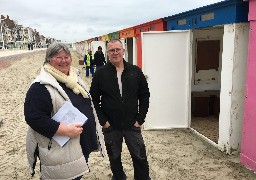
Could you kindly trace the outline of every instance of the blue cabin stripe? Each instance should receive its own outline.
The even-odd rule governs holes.
[[[212,26],[228,24],[244,22],[248,22],[249,3],[242,0],[227,0],[220,2],[205,6],[192,10],[181,13],[171,16],[165,17],[163,21],[167,21],[167,30],[179,30],[194,29],[208,27],[212,27]],[[202,17],[208,15],[208,20],[203,20]],[[182,23],[178,23],[180,20]]]

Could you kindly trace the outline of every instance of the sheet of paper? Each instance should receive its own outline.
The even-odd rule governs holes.
[[[89,119],[75,107],[70,102],[66,101],[62,107],[59,110],[52,118],[53,119],[56,121],[61,123],[67,126],[73,124],[83,124]],[[70,138],[71,137],[65,136],[54,135],[53,138],[62,148],[65,144]]]

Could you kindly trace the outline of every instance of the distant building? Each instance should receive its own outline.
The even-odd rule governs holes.
[[[19,49],[23,49],[27,48],[27,45],[32,43],[35,48],[45,48],[50,44],[56,40],[52,38],[46,38],[42,35],[35,29],[33,29],[29,27],[24,27],[20,25],[13,20],[10,19],[8,15],[6,17],[2,15],[1,14],[0,25],[0,50],[3,49],[11,49],[15,48]]]

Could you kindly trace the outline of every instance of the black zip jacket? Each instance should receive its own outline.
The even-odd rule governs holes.
[[[121,97],[119,89],[116,68],[109,62],[104,66],[97,70],[93,78],[90,91],[95,108],[101,125],[104,126],[107,120],[113,128],[121,130],[123,129],[127,129],[133,126],[136,121],[141,125],[143,124],[148,110],[149,104],[149,99],[150,95],[147,82],[145,77],[140,68],[134,65],[132,65],[124,61],[124,69],[121,77],[122,85],[122,97]]]

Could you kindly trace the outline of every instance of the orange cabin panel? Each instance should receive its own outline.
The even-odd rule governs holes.
[[[155,20],[133,27],[135,31],[136,42],[137,46],[137,67],[138,65],[141,69],[142,67],[142,49],[141,34],[142,32],[155,31],[166,31],[167,29],[167,25],[166,21],[165,21],[161,18],[156,20]]]
[[[121,30],[120,33],[120,38],[130,38],[135,36],[135,32],[134,28],[126,28],[128,29]]]

